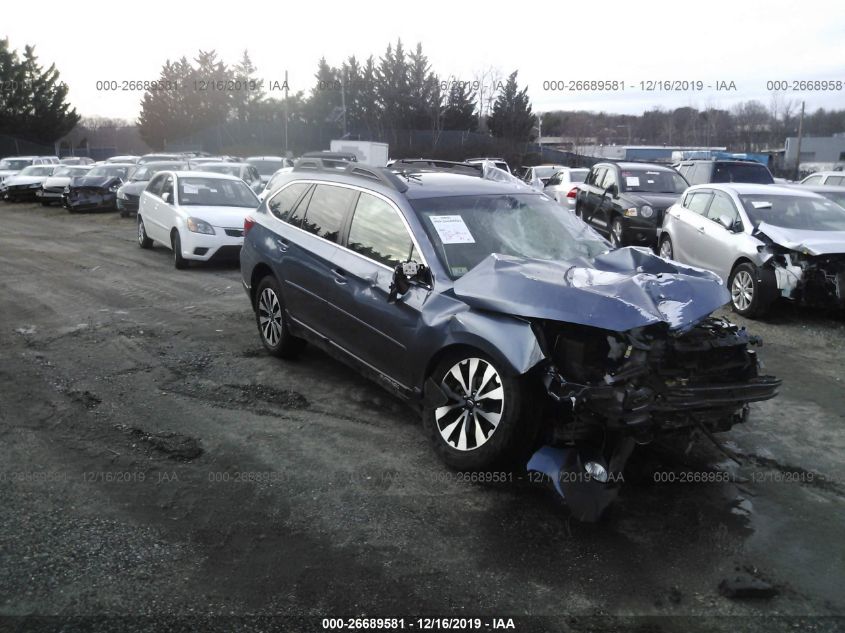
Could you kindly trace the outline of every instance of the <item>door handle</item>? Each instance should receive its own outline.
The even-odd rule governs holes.
[[[347,284],[346,273],[343,269],[339,268],[333,268],[332,271],[334,278],[335,283],[340,284]]]
[[[703,233],[705,232],[705,230],[703,226],[701,226],[697,228],[698,232]]]
[[[283,251],[283,252],[288,250],[289,246],[289,244],[287,240],[283,238],[278,238],[275,240],[277,246],[279,250]]]

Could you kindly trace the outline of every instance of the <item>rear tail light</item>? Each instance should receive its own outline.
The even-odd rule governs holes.
[[[566,197],[572,199],[576,198],[578,189],[577,187],[573,187],[567,194]]]
[[[252,217],[248,216],[244,218],[243,233],[245,237],[250,230],[255,224],[255,220]]]

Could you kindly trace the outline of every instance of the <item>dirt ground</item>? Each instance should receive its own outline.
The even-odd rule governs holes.
[[[166,249],[139,250],[132,221],[111,213],[70,215],[59,208],[0,203],[0,630],[286,630],[323,631],[323,618],[405,617],[405,629],[428,628],[416,618],[480,617],[485,628],[512,617],[517,631],[711,631],[833,631],[845,628],[845,458],[844,319],[784,305],[767,321],[742,323],[763,337],[766,369],[785,380],[780,397],[755,406],[748,422],[722,438],[743,463],[739,467],[705,441],[685,454],[662,447],[640,448],[641,476],[629,481],[607,519],[597,524],[577,524],[550,491],[511,471],[498,483],[474,483],[443,467],[431,452],[414,412],[312,347],[295,363],[270,358],[262,349],[236,266],[197,266],[177,272]],[[767,584],[776,596],[739,599],[722,596],[719,583],[739,575]],[[691,473],[730,473],[731,482],[690,482]]]

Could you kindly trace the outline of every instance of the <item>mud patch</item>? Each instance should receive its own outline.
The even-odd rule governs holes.
[[[286,390],[278,389],[264,385],[253,384],[245,385],[230,384],[225,386],[239,391],[243,400],[243,404],[249,404],[257,400],[263,402],[281,407],[287,409],[305,409],[311,405],[304,395],[292,390]]]
[[[130,438],[136,440],[142,447],[147,454],[157,454],[177,461],[188,461],[200,457],[204,452],[197,439],[180,433],[168,432],[151,433],[137,428],[130,428],[126,431]]]
[[[87,390],[75,390],[71,389],[64,392],[73,401],[82,405],[89,410],[97,407],[102,401],[100,397],[93,393]]]

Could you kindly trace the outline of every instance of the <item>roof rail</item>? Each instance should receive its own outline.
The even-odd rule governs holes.
[[[324,173],[339,174],[366,179],[372,182],[377,182],[403,193],[408,190],[408,185],[400,179],[392,172],[385,168],[365,165],[359,163],[320,158],[301,158],[294,166],[293,171],[310,171]]]
[[[483,174],[483,166],[480,164],[474,164],[463,162],[434,159],[399,159],[390,164],[390,169],[394,171],[405,172],[436,172],[457,173],[465,175],[477,176],[481,177]]]

